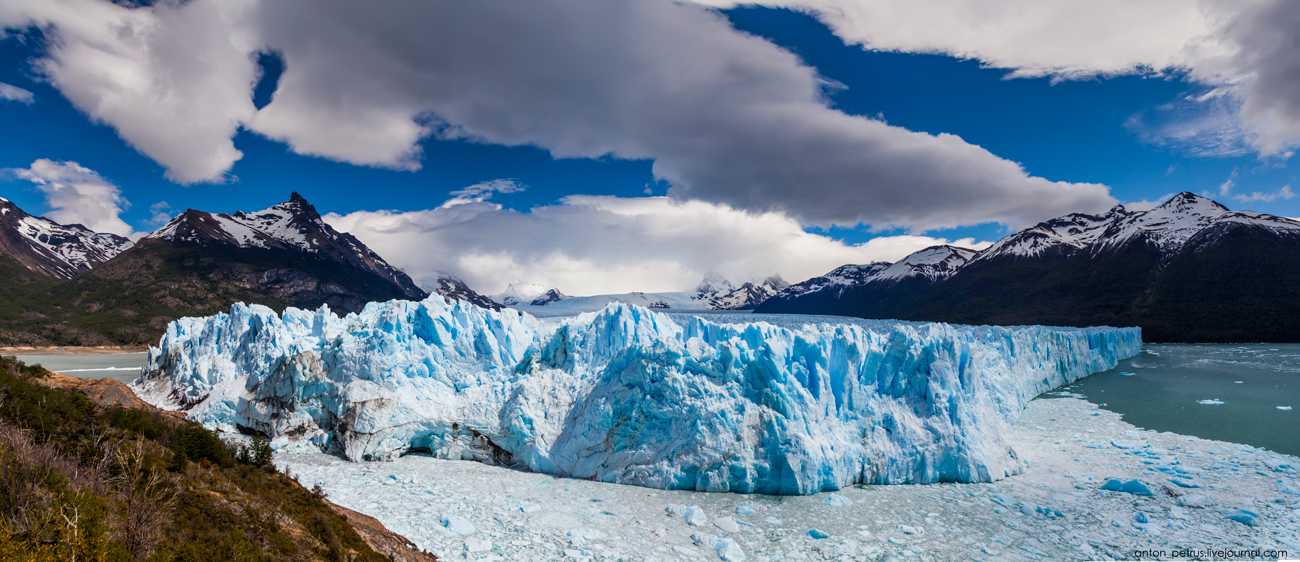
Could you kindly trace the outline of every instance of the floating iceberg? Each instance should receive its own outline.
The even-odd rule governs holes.
[[[234,305],[229,314],[173,321],[133,388],[146,399],[215,429],[267,433],[277,448],[333,450],[354,461],[389,459],[415,450],[450,459],[470,459],[560,475],[660,488],[806,495],[863,482],[880,484],[993,481],[1024,470],[1004,435],[1027,403],[1042,392],[1112,367],[1141,349],[1137,328],[976,327],[901,322],[857,321],[780,326],[764,322],[727,324],[618,304],[575,317],[545,321],[511,310],[492,311],[434,296],[422,302],[371,303],[361,312],[340,318],[325,307],[313,312],[289,308],[280,316],[267,307]]]

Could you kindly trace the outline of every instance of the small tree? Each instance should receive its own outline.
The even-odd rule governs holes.
[[[136,560],[143,560],[149,557],[162,537],[164,523],[169,520],[176,499],[171,492],[171,482],[164,474],[148,466],[144,442],[137,440],[125,444],[118,449],[116,459],[119,469],[117,480],[123,511],[118,535]]]
[[[249,454],[253,465],[260,466],[272,466],[273,456],[273,450],[268,440],[264,436],[257,435],[253,436]]]

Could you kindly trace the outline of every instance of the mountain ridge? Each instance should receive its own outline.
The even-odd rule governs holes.
[[[68,279],[83,271],[88,270],[114,257],[132,246],[132,242],[128,238],[114,234],[94,232],[79,224],[62,225],[46,218],[30,215],[8,200],[0,197],[0,255],[7,255],[31,270],[59,279]]]
[[[9,282],[0,293],[0,337],[12,343],[74,345],[139,344],[155,342],[170,321],[182,316],[205,315],[228,309],[233,302],[257,303],[280,309],[287,307],[314,308],[324,304],[340,312],[357,312],[368,302],[396,299],[423,300],[429,294],[350,234],[338,232],[324,222],[311,204],[294,192],[287,201],[254,213],[215,214],[190,208],[127,250],[71,278],[55,282]]]
[[[1103,215],[1070,214],[1046,221],[1006,237],[972,257],[943,278],[925,286],[882,287],[878,272],[831,296],[824,288],[779,294],[755,312],[812,313],[972,324],[1135,325],[1143,328],[1145,341],[1300,341],[1300,321],[1290,319],[1300,314],[1300,256],[1300,221],[1248,211],[1235,211],[1206,198],[1185,191],[1151,210],[1133,212],[1118,206]],[[899,261],[905,262],[929,248]]]

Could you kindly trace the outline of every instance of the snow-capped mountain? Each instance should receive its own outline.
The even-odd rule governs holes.
[[[565,299],[565,295],[556,288],[534,283],[516,281],[509,284],[506,290],[491,297],[495,301],[508,307],[525,306],[544,306]]]
[[[784,298],[796,298],[815,293],[825,292],[838,297],[848,290],[864,284],[868,278],[892,265],[888,262],[873,262],[869,264],[850,264],[842,266],[822,276],[814,277],[803,282],[792,285],[779,293]]]
[[[724,294],[712,293],[715,295],[706,299],[703,293],[698,293],[699,299],[708,303],[708,308],[715,310],[744,310],[753,309],[789,286],[777,273],[759,282],[745,282],[740,287],[736,287]],[[717,285],[718,289],[731,284],[727,281],[725,285]]]
[[[733,292],[736,288],[732,283],[719,273],[711,271],[706,273],[704,279],[695,287],[694,292],[693,299],[707,303],[711,301],[725,296]]]
[[[34,311],[45,316],[2,328],[34,334],[36,338],[54,337],[97,345],[108,343],[137,344],[156,341],[169,321],[179,317],[211,314],[238,302],[263,304],[277,309],[288,307],[315,308],[323,304],[340,313],[358,312],[369,302],[397,299],[423,299],[428,294],[351,235],[338,232],[324,222],[308,202],[296,194],[286,202],[256,213],[217,214],[189,209],[157,231],[111,259],[51,287],[43,297],[51,309]]]
[[[750,310],[789,285],[777,274],[762,280],[743,283],[738,287],[717,272],[709,272],[693,291],[671,292],[635,292],[584,296],[568,296],[557,289],[543,285],[518,281],[510,284],[504,292],[492,296],[493,300],[506,306],[542,316],[563,316],[599,310],[612,303],[623,303],[661,310]]]
[[[955,274],[978,253],[974,250],[946,245],[927,247],[913,253],[894,263],[877,262],[863,265],[845,265],[826,274],[789,287],[766,300],[754,310],[758,313],[794,313],[844,315],[848,307],[845,300],[899,302],[903,296],[910,297]]]
[[[990,261],[1002,258],[1033,258],[1051,254],[1068,255],[1083,251],[1093,255],[1116,250],[1137,241],[1149,244],[1167,258],[1177,253],[1199,233],[1229,224],[1240,224],[1277,232],[1294,232],[1300,229],[1300,223],[1290,219],[1248,211],[1233,212],[1221,204],[1207,198],[1185,192],[1149,211],[1131,212],[1118,205],[1104,215],[1072,214],[1047,221],[1002,239],[976,256],[975,261]]]
[[[447,298],[465,301],[486,309],[500,310],[502,305],[485,296],[474,291],[462,280],[450,274],[439,272],[434,282],[434,293]]]
[[[1083,325],[1141,325],[1146,341],[1300,341],[1300,221],[1248,211],[1233,211],[1214,201],[1185,191],[1152,210],[1133,212],[1118,206],[1103,215],[1072,214],[1049,220],[1004,238],[980,253],[958,252],[945,257],[926,249],[865,278],[854,287],[836,289],[833,297],[826,282],[796,285],[761,306],[757,312],[797,312],[969,323]],[[900,281],[909,274],[933,279],[922,288]],[[880,280],[899,278],[897,287],[882,287]]]
[[[337,262],[372,274],[396,286],[405,298],[421,299],[428,295],[404,273],[392,266],[350,234],[338,232],[322,220],[315,208],[294,191],[288,201],[254,213],[215,214],[191,209],[187,210],[144,239],[172,244],[231,247],[252,250],[277,250],[293,254],[306,254],[317,260]]]
[[[929,283],[937,282],[950,277],[963,267],[977,252],[967,248],[945,245],[931,247],[912,253],[869,278],[869,282],[875,283],[890,282],[896,283],[908,279],[919,278]]]
[[[116,234],[94,232],[79,224],[61,225],[45,218],[30,215],[6,199],[0,198],[0,255],[7,255],[33,271],[61,279],[67,279],[107,261],[132,246],[132,241]]]

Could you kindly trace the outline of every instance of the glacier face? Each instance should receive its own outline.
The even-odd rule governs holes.
[[[890,484],[996,480],[1024,469],[1003,435],[1028,401],[1044,391],[1107,368],[1140,351],[1140,330],[1133,328],[976,327],[898,322],[776,324],[717,322],[614,303],[597,312],[545,321],[508,309],[493,311],[435,296],[421,302],[370,303],[361,313],[338,317],[328,310],[275,312],[262,306],[235,305],[228,314],[173,321],[133,388],[144,398],[163,407],[186,410],[190,418],[212,428],[266,432],[277,447],[338,450],[351,460],[383,459],[422,450],[441,458],[470,459],[562,475],[660,488],[808,495],[861,482]]]

